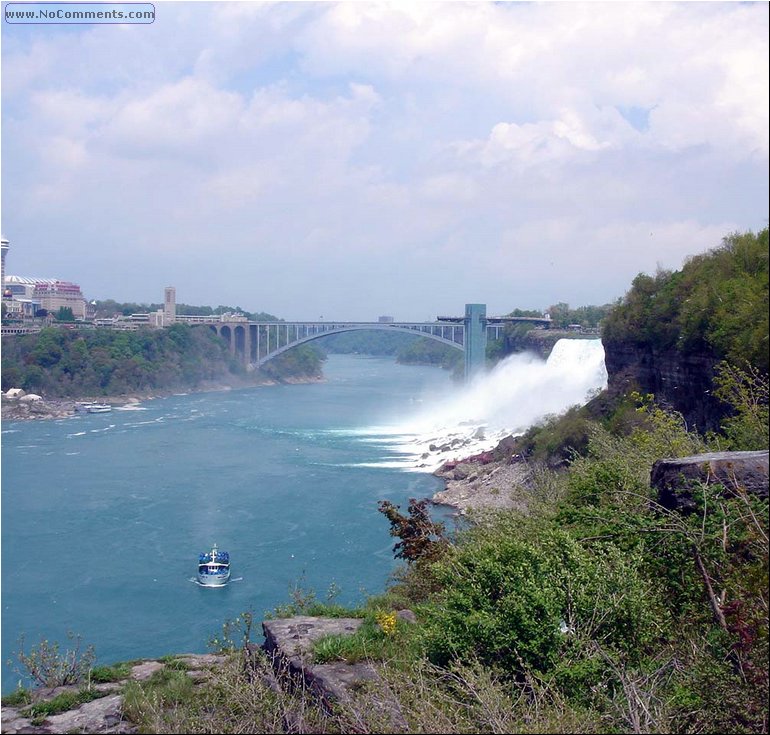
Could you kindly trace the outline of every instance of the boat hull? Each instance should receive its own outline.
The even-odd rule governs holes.
[[[198,583],[203,586],[217,587],[226,585],[230,577],[229,571],[225,574],[202,574],[200,573],[197,575]]]

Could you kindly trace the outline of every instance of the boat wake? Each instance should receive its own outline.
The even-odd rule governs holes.
[[[606,387],[607,374],[604,362],[604,351],[600,340],[562,339],[554,347],[547,361],[529,353],[513,355],[500,362],[495,368],[459,391],[455,388],[451,393],[425,400],[419,411],[399,424],[375,426],[356,431],[356,440],[378,450],[380,456],[357,466],[399,468],[404,471],[432,472],[448,461],[456,461],[494,448],[504,436],[521,434],[530,426],[548,416],[562,413],[573,405],[582,405],[594,394]]]

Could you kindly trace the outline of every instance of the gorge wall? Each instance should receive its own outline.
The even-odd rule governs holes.
[[[684,354],[676,350],[658,351],[651,347],[609,340],[604,337],[605,363],[608,373],[608,388],[612,393],[621,394],[636,390],[643,394],[652,393],[658,402],[681,413],[689,426],[702,432],[718,429],[727,411],[727,406],[713,395],[713,379],[715,366],[719,362],[715,357],[705,354]]]

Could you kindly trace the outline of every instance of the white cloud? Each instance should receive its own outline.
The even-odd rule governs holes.
[[[452,310],[469,300],[498,300],[497,310],[560,301],[602,301],[621,294],[635,273],[661,263],[676,267],[686,254],[718,243],[727,230],[764,226],[767,215],[768,96],[768,12],[765,4],[628,3],[602,4],[523,3],[163,3],[155,26],[99,28],[29,35],[3,28],[4,229],[15,244],[11,269],[48,272],[58,263],[92,295],[147,300],[168,282],[195,293],[289,316],[347,308],[358,291],[367,316],[390,297],[414,311]],[[111,274],[132,271],[137,261],[152,264],[135,280]]]

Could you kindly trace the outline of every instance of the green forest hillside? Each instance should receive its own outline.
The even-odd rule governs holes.
[[[18,387],[50,397],[116,396],[137,392],[199,387],[208,384],[252,384],[266,380],[318,378],[321,374],[322,356],[318,351],[302,346],[276,358],[263,373],[248,373],[243,365],[231,357],[225,343],[208,328],[177,324],[161,330],[116,331],[105,329],[68,329],[57,327],[47,328],[38,333],[3,339],[2,370],[2,390]]]
[[[764,373],[768,373],[768,227],[756,234],[751,232],[731,235],[725,238],[722,245],[707,253],[690,258],[680,271],[660,271],[653,276],[639,273],[620,305],[612,311],[604,322],[603,340],[610,348],[615,344],[632,344],[660,351],[675,350],[683,354],[705,354],[737,364],[748,362]]]

